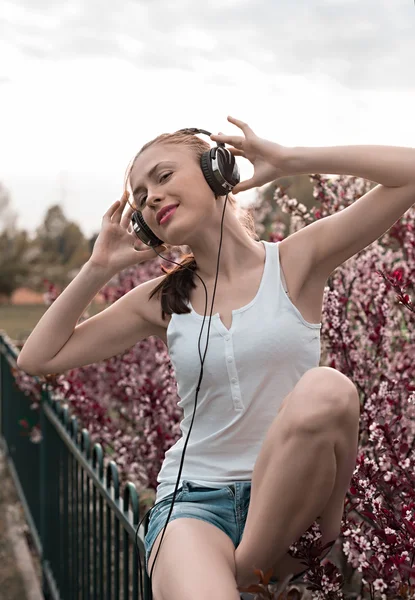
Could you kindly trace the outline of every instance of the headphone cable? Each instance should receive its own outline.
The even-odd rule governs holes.
[[[165,258],[153,248],[157,255],[163,259],[168,261],[192,272],[198,277],[204,286],[205,294],[205,306],[203,320],[199,336],[198,345],[199,358],[201,366],[198,383],[196,389],[195,406],[187,438],[184,446],[178,475],[170,509],[156,555],[155,556],[150,574],[150,589],[152,589],[152,574],[157,558],[173,508],[183,466],[184,457],[195,416],[197,405],[197,401],[201,383],[203,378],[203,368],[208,346],[211,321],[219,271],[219,266],[223,235],[223,225],[226,206],[229,192],[226,195],[221,222],[220,239],[218,253],[216,273],[213,292],[207,332],[207,339],[203,359],[201,355],[200,343],[206,317],[208,298],[207,288],[202,278],[194,271],[174,261]],[[151,512],[156,505],[153,505],[145,514],[142,520],[138,523],[135,535],[135,543],[138,551],[138,555],[140,579],[140,586],[142,597],[144,599],[143,585],[141,575],[141,562],[139,549],[137,540],[139,527],[146,517],[149,512]]]

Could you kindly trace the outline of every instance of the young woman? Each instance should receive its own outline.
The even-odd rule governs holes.
[[[259,580],[252,569],[273,570],[277,579],[303,571],[304,565],[286,553],[317,518],[323,535],[322,546],[339,536],[345,497],[355,465],[358,440],[360,402],[355,383],[337,370],[319,365],[322,298],[327,278],[336,267],[381,236],[415,201],[415,150],[408,147],[358,146],[323,148],[288,148],[258,137],[247,124],[229,117],[229,121],[241,129],[241,135],[212,135],[212,141],[227,143],[232,154],[252,161],[254,177],[235,186],[234,193],[270,182],[286,174],[322,172],[357,175],[381,184],[346,209],[312,224],[276,244],[258,240],[250,223],[239,220],[234,199],[214,194],[200,166],[200,158],[210,145],[190,133],[165,134],[148,143],[136,156],[126,176],[135,201],[127,208],[128,192],[104,214],[101,231],[89,260],[40,320],[20,353],[18,365],[31,374],[57,373],[115,356],[145,338],[155,334],[166,342],[175,370],[184,417],[181,425],[183,437],[167,452],[158,479],[157,497],[145,541],[147,569],[150,574],[168,514],[194,405],[200,363],[197,350],[205,303],[205,291],[195,271],[206,284],[210,308],[215,280],[219,245],[223,231],[218,277],[207,352],[194,421],[185,454],[181,481],[152,576],[154,600],[238,600],[239,590]],[[153,249],[140,249],[130,219],[137,207],[156,237],[172,246],[189,246],[188,271],[175,267],[169,273],[138,286],[99,314],[78,325],[78,318],[101,288],[120,270],[157,256]],[[200,345],[205,348],[207,324]]]

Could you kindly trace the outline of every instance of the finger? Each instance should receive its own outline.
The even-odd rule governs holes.
[[[114,222],[120,222],[121,218],[123,212],[129,196],[129,192],[125,191],[122,196],[119,202],[118,206],[114,212],[111,220]]]
[[[157,250],[159,253],[167,250],[166,246],[162,245],[155,247],[150,247],[146,245],[144,245],[144,250],[142,247],[139,251],[142,253],[149,254],[147,255],[151,256],[155,254],[154,250]]]
[[[112,204],[108,210],[104,213],[103,218],[103,219],[107,218],[110,219],[111,217],[118,208],[120,204],[120,203],[119,199]]]
[[[132,232],[128,232],[133,242],[134,249],[144,251],[149,249],[149,246],[142,241],[137,235],[134,230]],[[163,250],[167,250],[167,248],[164,243],[159,246],[155,248],[157,249],[162,248]]]
[[[132,214],[137,210],[134,206],[130,205],[129,205],[124,212],[120,224],[122,227],[127,228],[132,225],[131,218]]]
[[[137,207],[135,205],[135,201],[133,198],[133,203],[132,205],[129,199],[127,199],[127,202],[129,206],[132,210],[133,211],[137,210]]]
[[[141,259],[143,263],[144,262],[148,260],[154,260],[158,255],[159,254],[152,249]],[[157,247],[156,250],[160,251]]]
[[[234,124],[238,127],[244,132],[245,136],[251,135],[255,135],[253,131],[249,126],[248,124],[240,120],[233,118],[235,117],[228,116],[227,119],[230,122]]]
[[[132,228],[132,215],[137,209],[134,205],[130,204],[127,197],[126,203],[127,201],[128,205],[127,208],[125,202],[122,207],[121,217],[120,222],[120,226],[128,231]]]
[[[245,152],[242,150],[236,149],[238,148],[229,147],[228,150],[235,156],[240,156],[246,158]]]
[[[134,250],[141,253],[141,258],[145,260],[155,257],[157,254],[163,252],[167,250],[166,246],[162,245],[155,247],[155,249],[151,248],[150,248],[146,245],[145,244],[145,249],[140,248],[142,249],[137,248],[134,244]],[[156,250],[157,252],[154,251]]]
[[[223,134],[213,134],[209,137],[214,141],[227,144],[236,147],[242,147],[242,144],[244,140],[244,138],[240,136],[231,136]]]
[[[238,184],[232,189],[232,193],[234,194],[238,194],[240,192],[248,190],[253,188],[256,187],[256,183],[253,177],[250,179],[242,182]]]
[[[153,249],[143,250],[139,250],[136,248],[133,249],[136,250],[137,254],[137,259],[140,263],[155,258],[157,255],[154,251]]]
[[[133,230],[130,233],[130,235],[133,241],[133,245],[136,250],[140,249],[142,250],[147,247],[137,235],[133,228]]]

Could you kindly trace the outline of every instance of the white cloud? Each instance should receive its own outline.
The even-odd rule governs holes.
[[[412,107],[415,103],[415,85],[412,64],[415,43],[409,17],[415,15],[404,0],[394,0],[393,11],[388,2],[315,1],[312,6],[303,2],[293,4],[259,0],[255,4],[238,0],[221,1],[219,10],[188,0],[142,2],[98,3],[65,2],[61,3],[10,1],[5,4],[0,45],[0,176],[12,191],[15,209],[31,218],[18,224],[32,230],[40,223],[49,205],[63,199],[67,216],[77,221],[88,235],[100,228],[102,214],[120,192],[126,166],[133,155],[147,141],[162,132],[193,126],[218,131],[234,131],[225,118],[229,114],[249,122],[258,134],[289,146],[370,143],[414,146],[415,130]],[[251,177],[251,166],[240,161],[243,178]]]
[[[218,47],[217,41],[213,36],[199,29],[198,30],[190,28],[188,25],[179,28],[176,33],[176,40],[177,45],[186,48],[205,50],[213,50]]]

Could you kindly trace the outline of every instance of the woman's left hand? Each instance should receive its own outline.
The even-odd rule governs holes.
[[[254,167],[254,174],[252,178],[239,183],[233,188],[232,193],[236,194],[265,184],[273,181],[278,178],[288,174],[284,167],[286,159],[287,148],[276,143],[258,137],[246,123],[229,116],[228,121],[234,124],[242,130],[244,136],[236,136],[221,134],[213,134],[210,136],[213,141],[222,142],[231,146],[227,149],[235,156],[241,156],[249,160]]]

